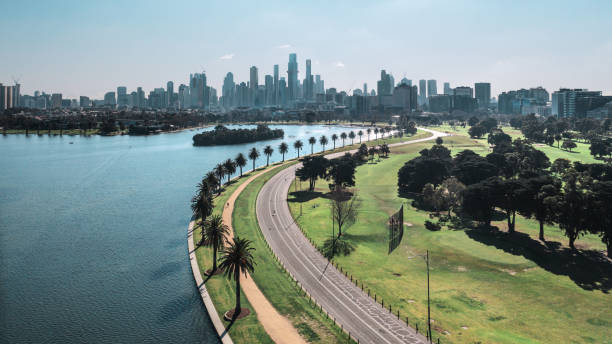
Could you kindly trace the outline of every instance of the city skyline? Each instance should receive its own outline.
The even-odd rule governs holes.
[[[23,85],[22,94],[31,94],[36,90],[62,93],[69,99],[84,95],[99,99],[108,91],[124,85],[130,90],[140,87],[148,91],[164,86],[169,79],[177,85],[188,82],[184,76],[205,70],[210,85],[220,91],[226,72],[232,72],[236,81],[249,80],[249,66],[257,66],[261,84],[266,74],[273,75],[273,65],[280,64],[280,76],[288,76],[284,67],[289,52],[298,55],[298,79],[302,82],[306,73],[306,59],[312,59],[312,75],[320,74],[326,81],[325,86],[347,91],[362,87],[363,83],[375,85],[382,68],[399,80],[404,77],[412,80],[433,79],[456,86],[490,81],[492,96],[507,90],[540,86],[553,90],[565,87],[603,90],[604,94],[612,94],[612,75],[607,60],[612,54],[612,40],[606,34],[611,25],[605,20],[612,12],[612,3],[595,1],[579,5],[568,2],[519,3],[509,7],[501,3],[480,2],[456,4],[449,2],[426,4],[387,2],[375,6],[366,2],[357,6],[343,1],[320,7],[316,4],[295,4],[290,6],[277,2],[254,5],[245,3],[231,10],[221,3],[199,4],[195,2],[176,4],[132,2],[119,12],[112,3],[84,3],[67,1],[54,4],[37,4],[38,11],[27,11],[27,2],[5,4],[0,18],[4,31],[20,33],[16,35],[3,35],[0,42],[5,48],[1,53],[0,82],[11,85],[14,77]],[[30,53],[32,47],[38,47],[41,53]]]

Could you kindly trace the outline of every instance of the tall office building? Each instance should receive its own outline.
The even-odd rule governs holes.
[[[273,105],[274,101],[274,80],[272,75],[265,75],[265,105]]]
[[[458,86],[460,87],[455,87],[453,93],[454,96],[465,96],[471,98],[473,98],[473,90],[471,87],[463,86]]]
[[[118,87],[117,88],[117,105],[120,107],[125,107],[128,105],[127,102],[127,90],[125,86],[120,86]]]
[[[273,104],[278,106],[279,102],[279,65],[275,63],[274,68],[273,91],[274,92],[273,99]]]
[[[287,72],[288,74],[287,84],[288,90],[287,100],[290,102],[296,100],[298,96],[298,79],[297,77],[298,71],[297,54],[293,53],[289,55],[288,70]]]
[[[431,80],[427,80],[427,97],[431,97],[432,96],[437,95],[437,84],[436,80],[432,79]]]
[[[314,88],[313,90],[314,84],[314,82],[311,69],[311,60],[307,58],[306,63],[306,76],[303,83],[304,87],[304,97],[306,100],[310,100],[313,98]]]
[[[190,75],[190,103],[191,107],[196,108],[204,108],[208,105],[207,88],[207,79],[205,73],[195,73]]]
[[[79,103],[80,107],[85,108],[90,106],[90,101],[89,97],[85,96],[80,96],[79,101]]]
[[[226,109],[231,107],[235,105],[234,95],[235,93],[235,84],[233,76],[233,73],[229,72],[225,76],[222,88],[222,104]]]
[[[400,81],[400,85],[406,85],[412,87],[412,80],[408,79],[405,77]]]
[[[136,106],[140,108],[144,108],[146,106],[145,99],[145,95],[143,90],[142,87],[138,87],[137,90],[137,99]]]
[[[553,93],[553,107],[558,107],[555,109],[551,109],[560,117],[570,117],[583,118],[587,116],[587,112],[594,109],[604,106],[607,102],[612,102],[612,96],[603,96],[601,91],[589,91],[586,89],[561,89]]]
[[[173,83],[172,81],[168,81],[166,87],[166,101],[167,107],[172,107],[174,106],[173,101],[174,98]]]
[[[363,93],[366,97],[368,94],[368,88],[367,83],[364,83],[363,86]]]
[[[104,97],[104,104],[105,106],[109,106],[112,108],[114,108],[116,104],[116,99],[115,92],[107,92]]]
[[[184,84],[180,84],[178,90],[178,103],[179,109],[186,109],[190,107],[190,100],[189,87]]]
[[[287,104],[287,86],[286,81],[284,77],[281,77],[279,81],[279,105],[283,105],[283,106]]]
[[[453,93],[452,89],[451,88],[449,83],[447,82],[445,82],[444,85],[444,95],[452,95]]]
[[[316,74],[318,75],[315,75],[315,94],[323,94],[325,93],[324,80],[322,80],[320,75]]]
[[[57,109],[61,108],[62,104],[62,94],[60,93],[55,93],[51,95],[51,106],[53,109]]]
[[[422,105],[426,103],[427,94],[426,91],[426,80],[421,79],[420,81],[419,79],[419,105]]]
[[[249,102],[251,106],[254,106],[259,100],[257,99],[258,81],[258,70],[256,66],[252,66],[250,69],[249,93]]]
[[[391,91],[392,83],[390,74],[387,74],[385,70],[381,70],[381,75],[380,79],[377,83],[377,92],[379,97],[391,95],[392,93]]]
[[[491,84],[482,82],[480,83],[475,83],[475,88],[474,86],[475,94],[475,98],[477,99],[479,108],[484,109],[488,108],[490,104],[491,94]]]

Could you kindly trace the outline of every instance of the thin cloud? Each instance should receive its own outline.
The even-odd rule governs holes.
[[[284,44],[279,46],[276,48],[283,49],[287,49],[291,47],[291,45],[289,44]]]
[[[344,63],[340,61],[339,61],[335,63],[335,66],[341,68],[345,67]]]
[[[232,59],[235,55],[234,53],[232,53],[224,55],[219,58],[221,60],[228,60]]]

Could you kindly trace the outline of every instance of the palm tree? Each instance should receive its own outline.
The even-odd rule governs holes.
[[[321,144],[323,152],[324,150],[325,152],[325,148],[328,143],[328,140],[326,136],[324,135],[320,137],[319,142]]]
[[[370,129],[372,128],[367,128],[366,133],[367,131],[368,138],[368,142],[370,139],[370,134],[372,130]]]
[[[267,161],[266,166],[269,166],[269,159],[272,154],[273,154],[274,150],[274,149],[269,145],[265,147],[263,151],[267,158]]]
[[[303,146],[303,144],[301,140],[296,140],[293,145],[296,150],[297,150],[298,158],[299,160],[300,155],[300,151]]]
[[[342,144],[344,148],[346,137],[347,139],[347,135],[344,131],[340,136],[342,140]]]
[[[375,127],[374,132],[376,136],[376,140],[379,140],[377,138],[378,132],[379,134],[379,130],[380,129],[376,128]]]
[[[215,172],[213,171],[209,171],[204,178],[204,179],[211,189],[212,190],[214,190],[218,188],[219,186],[219,180],[217,177]]]
[[[311,154],[313,154],[313,147],[316,142],[317,142],[315,137],[310,137],[308,141],[309,141],[309,144],[311,144]]]
[[[201,245],[213,248],[213,266],[210,275],[214,275],[217,270],[217,253],[223,245],[230,230],[228,226],[224,224],[221,215],[214,215],[206,221],[203,227]]]
[[[235,280],[236,284],[236,305],[233,312],[232,318],[234,319],[238,317],[241,311],[240,294],[240,276],[242,272],[246,276],[248,272],[253,272],[255,263],[252,253],[254,249],[251,245],[251,241],[237,237],[235,237],[233,242],[223,249],[219,267],[225,271],[226,278]]]
[[[227,159],[223,164],[224,167],[227,175],[227,182],[229,185],[230,179],[232,174],[236,172],[236,163],[231,159]]]
[[[258,151],[254,146],[250,151],[248,156],[253,162],[253,171],[255,171],[255,163],[257,159],[260,155]]]
[[[362,140],[363,132],[362,130],[359,130],[357,134],[359,137],[359,141],[360,139],[359,143],[361,144]]]
[[[354,132],[352,131],[351,131],[348,136],[349,136],[349,137],[351,140],[351,145],[355,144],[354,143],[354,139],[356,136]]]
[[[288,145],[284,142],[282,142],[279,146],[279,151],[282,155],[282,160],[284,163],[285,157],[285,155],[288,151]]]
[[[219,181],[220,186],[221,186],[223,178],[224,177],[226,173],[225,166],[222,164],[217,164],[215,168],[215,173]]]
[[[191,205],[192,210],[196,220],[199,216],[201,220],[198,226],[197,220],[195,225],[203,230],[203,224],[206,218],[211,215],[213,209],[212,190],[211,186],[204,180],[197,185],[198,191],[196,195],[192,198]]]
[[[333,142],[333,148],[335,151],[335,143],[338,138],[338,135],[334,133],[335,134],[332,134],[331,138]]]
[[[236,165],[240,168],[240,177],[242,177],[242,170],[244,166],[246,166],[247,161],[246,158],[243,153],[240,153],[236,156],[235,161]]]

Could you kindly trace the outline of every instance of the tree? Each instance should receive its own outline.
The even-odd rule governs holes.
[[[493,129],[497,127],[498,123],[496,119],[489,117],[488,117],[480,121],[478,125],[481,126],[485,129],[485,133],[487,133],[489,132]]]
[[[211,171],[207,173],[203,181],[203,182],[207,183],[211,190],[213,190],[218,189],[220,185],[218,184],[220,183],[215,172],[213,171]]]
[[[500,183],[496,176],[466,187],[462,194],[463,199],[461,209],[462,213],[466,214],[474,220],[484,223],[488,228],[490,226],[495,206],[498,200],[498,197],[495,191],[496,187],[495,183]]]
[[[355,222],[357,212],[358,204],[356,196],[347,190],[337,187],[332,192],[330,197],[332,205],[332,216],[335,224],[337,225],[338,231],[337,237],[341,237],[343,228],[345,229]]]
[[[388,157],[388,155],[390,152],[389,146],[385,143],[383,143],[380,148],[381,153],[382,153],[386,156],[384,157]]]
[[[220,215],[214,215],[205,221],[202,233],[201,245],[213,248],[213,266],[210,275],[214,275],[217,270],[217,253],[223,245],[230,231],[229,227],[223,223],[222,216]]]
[[[341,133],[340,137],[342,140],[342,147],[346,146],[345,145],[345,141],[347,137],[347,135],[344,131],[343,133]]]
[[[270,145],[267,145],[264,149],[263,151],[266,156],[267,159],[266,166],[269,166],[269,159],[272,154],[273,154],[274,150]]]
[[[588,212],[588,197],[587,190],[591,189],[589,180],[583,175],[573,170],[568,170],[564,176],[564,184],[561,193],[551,203],[555,210],[555,220],[568,238],[570,248],[575,249],[575,241],[584,230]]]
[[[318,178],[325,178],[326,176],[327,169],[329,165],[329,160],[322,156],[319,155],[315,156],[308,156],[303,159],[302,167],[296,170],[296,175],[300,180],[304,181],[309,180],[309,191],[314,191],[315,183]]]
[[[598,157],[601,158],[602,156],[609,155],[612,151],[610,144],[606,141],[599,139],[593,139],[595,140],[591,140],[590,150],[590,154],[594,156],[594,157]]]
[[[513,143],[512,142],[512,138],[510,136],[499,129],[492,131],[488,136],[488,143],[492,145],[509,144]]]
[[[260,155],[260,154],[256,148],[254,146],[250,151],[248,156],[251,161],[252,159],[253,167],[253,171],[255,171],[255,164],[257,159]]]
[[[480,156],[470,150],[465,150],[457,154],[453,161],[453,166],[450,173],[457,178],[462,183],[466,185],[474,184],[494,176],[498,175],[498,168],[487,160],[487,159]]]
[[[376,140],[378,140],[377,135],[378,137],[379,130],[377,126],[374,130],[375,136],[376,136]]]
[[[612,214],[612,181],[600,181],[594,184],[593,193],[589,208],[592,212],[590,215],[591,220],[589,224],[590,231],[594,234],[598,234],[607,248],[607,256],[612,259],[612,217],[609,215]]]
[[[537,176],[539,177],[530,178],[524,181],[520,196],[521,202],[519,208],[519,213],[527,218],[535,218],[539,223],[539,239],[545,242],[544,231],[544,224],[551,224],[554,220],[554,204],[560,191],[560,184],[558,180],[550,176]]]
[[[371,128],[367,128],[366,131],[368,138],[368,142],[370,139],[370,135],[372,130]]]
[[[474,116],[473,116],[468,119],[468,124],[471,128],[472,127],[478,124],[479,122],[479,121],[478,117]]]
[[[368,154],[370,158],[370,161],[373,161],[374,157],[374,156],[378,151],[377,147],[375,146],[371,146],[368,150]]]
[[[448,216],[450,216],[452,211],[457,211],[461,204],[462,198],[462,194],[466,187],[466,186],[454,177],[450,177],[442,182],[442,184],[436,189],[435,196],[437,206],[441,209],[448,209]]]
[[[326,136],[324,135],[322,135],[319,140],[320,145],[322,146],[322,150],[325,151],[325,148],[328,143],[328,140]]]
[[[332,134],[331,138],[333,142],[333,150],[335,150],[336,140],[338,139],[338,135],[334,133],[335,134]]]
[[[469,134],[471,138],[480,138],[486,133],[485,128],[479,125],[475,125],[477,126],[473,126],[468,130],[468,134]]]
[[[302,141],[300,140],[296,140],[293,145],[297,152],[298,158],[299,160],[300,154],[300,150],[302,149],[303,145]]]
[[[282,155],[282,161],[283,163],[285,159],[285,155],[288,151],[288,147],[287,143],[283,142],[279,145],[279,151]]]
[[[550,171],[561,175],[565,173],[571,166],[571,162],[567,159],[561,158],[557,158],[553,163],[550,168]]]
[[[450,162],[435,157],[425,156],[422,155],[407,162],[402,166],[398,172],[398,185],[400,192],[409,192],[416,193],[420,192],[425,184],[430,183],[436,186],[442,183],[449,175]]]
[[[443,140],[442,137],[437,137],[435,141],[435,142],[437,145],[441,145],[443,144]]]
[[[347,240],[343,237],[332,236],[332,237],[325,240],[322,247],[322,250],[325,257],[330,260],[334,258],[334,256],[339,255],[347,256],[353,251],[355,250],[355,247]]]
[[[315,153],[313,151],[313,149],[314,145],[317,141],[315,137],[310,137],[308,141],[311,146],[311,154]]]
[[[211,215],[213,208],[212,189],[210,185],[204,180],[197,185],[198,190],[196,194],[192,199],[191,203],[191,207],[195,218],[196,218],[195,226],[200,228],[203,232],[203,224],[207,217]],[[198,216],[200,218],[200,222],[198,224],[197,220]]]
[[[224,165],[222,164],[217,164],[215,168],[215,173],[219,181],[220,186],[221,186],[223,178],[226,174],[226,170]]]
[[[576,148],[577,146],[573,141],[568,139],[569,140],[564,140],[562,145],[561,148],[565,150],[569,150],[571,152],[573,148]]]
[[[521,193],[523,186],[520,180],[511,179],[501,180],[497,179],[497,182],[491,184],[493,194],[497,196],[495,204],[506,212],[507,223],[508,227],[508,233],[515,233],[515,221],[516,213],[519,209],[521,205]]]
[[[251,245],[251,241],[237,237],[235,237],[232,243],[223,249],[219,267],[225,271],[225,277],[236,282],[236,305],[233,311],[232,318],[235,319],[241,314],[240,291],[240,278],[241,272],[246,277],[248,272],[253,272],[255,264],[252,252],[254,249]]]
[[[244,166],[246,166],[247,161],[246,158],[243,153],[238,153],[238,154],[235,159],[235,164],[239,167],[240,171],[240,177],[242,177],[242,170]]]
[[[348,136],[351,140],[351,145],[355,144],[354,143],[354,140],[356,136],[354,132],[355,131],[350,131],[348,135]]]
[[[349,186],[354,186],[355,184],[354,176],[355,176],[356,163],[354,159],[350,155],[346,155],[340,158],[332,159],[330,162],[330,166],[329,171],[327,177],[332,179],[334,183],[334,188],[345,188]]]
[[[223,164],[225,171],[227,175],[227,182],[229,185],[230,179],[232,174],[236,172],[236,163],[231,159],[227,159]]]
[[[416,134],[417,130],[418,130],[414,121],[410,121],[405,129],[408,134],[412,135]]]
[[[363,131],[361,130],[359,130],[357,134],[359,137],[359,142],[361,145],[362,141]]]

